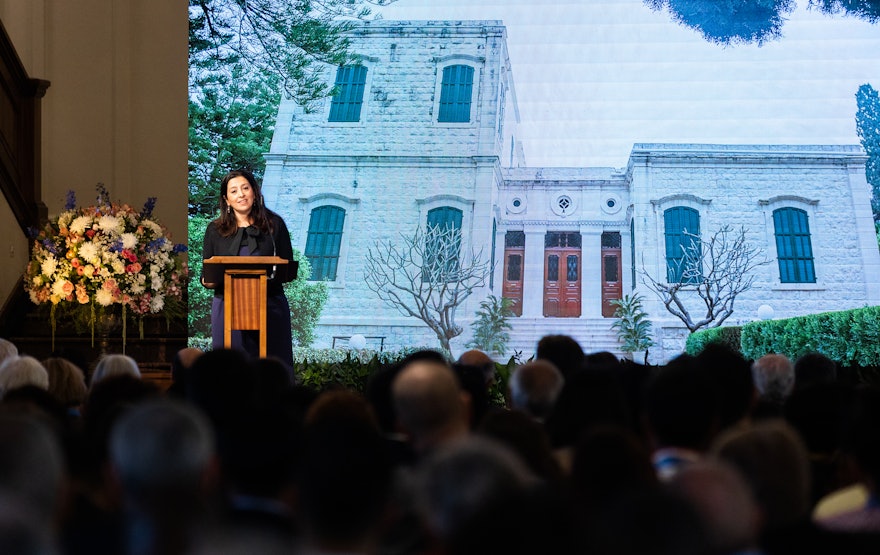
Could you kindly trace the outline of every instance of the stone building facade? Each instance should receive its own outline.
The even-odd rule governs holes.
[[[460,353],[471,334],[468,325],[482,300],[489,294],[517,299],[510,352],[533,353],[536,339],[551,332],[573,335],[587,351],[619,349],[611,324],[609,300],[634,291],[644,293],[658,345],[650,358],[659,363],[680,352],[686,332],[643,284],[643,275],[666,276],[676,237],[684,230],[710,234],[725,225],[746,229],[750,242],[763,249],[770,263],[758,268],[754,287],[738,299],[731,324],[756,319],[759,305],[771,306],[776,318],[880,303],[880,261],[870,208],[864,153],[856,146],[634,144],[626,168],[540,168],[527,166],[517,126],[519,116],[504,27],[499,21],[380,21],[363,24],[350,36],[360,61],[326,74],[338,93],[310,114],[287,100],[280,107],[264,180],[266,201],[287,219],[294,245],[313,262],[313,278],[328,281],[330,296],[318,327],[316,346],[338,345],[355,333],[368,337],[368,347],[435,346],[438,340],[423,323],[383,304],[364,282],[366,252],[378,242],[396,241],[420,227],[439,222],[460,227],[464,249],[478,249],[494,263],[490,279],[457,310],[456,319],[466,330],[452,345]]]

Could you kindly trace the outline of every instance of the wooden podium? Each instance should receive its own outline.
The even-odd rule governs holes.
[[[214,256],[203,261],[203,281],[206,287],[213,288],[223,282],[224,300],[224,348],[232,348],[232,330],[259,330],[259,355],[262,359],[267,356],[267,278],[274,272],[285,274],[290,271],[296,272],[296,262],[292,268],[287,268],[288,260],[275,256]]]

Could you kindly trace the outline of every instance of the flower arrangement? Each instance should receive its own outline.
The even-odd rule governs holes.
[[[38,305],[50,303],[54,346],[55,310],[59,305],[73,309],[80,316],[84,314],[91,327],[93,343],[96,310],[105,312],[121,305],[124,325],[128,309],[142,318],[146,314],[182,312],[187,269],[180,254],[187,250],[185,245],[171,243],[167,229],[156,221],[152,214],[156,201],[156,197],[149,197],[140,213],[128,205],[112,202],[103,184],[97,184],[97,204],[77,209],[74,191],[69,191],[63,213],[39,230],[32,230],[33,245],[30,259],[24,278],[25,288],[32,302]]]

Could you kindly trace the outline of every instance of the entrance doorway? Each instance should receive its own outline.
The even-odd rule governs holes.
[[[523,284],[523,270],[525,235],[523,231],[508,231],[505,235],[505,248],[504,255],[502,296],[513,301],[511,308],[516,316],[522,316]]]
[[[602,277],[602,317],[613,317],[616,307],[610,302],[622,298],[622,287],[621,276],[622,272],[621,259],[621,236],[619,232],[603,232],[601,237]]]
[[[545,261],[544,284],[543,313],[545,317],[579,317],[581,313],[581,235],[576,232],[548,232],[545,236]]]

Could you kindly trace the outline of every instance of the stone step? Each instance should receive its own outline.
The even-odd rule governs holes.
[[[624,356],[617,338],[616,331],[610,328],[615,319],[595,318],[586,319],[574,318],[512,318],[510,321],[514,329],[508,331],[510,338],[507,349],[511,352],[521,352],[524,360],[530,358],[534,353],[539,339],[547,335],[568,335],[577,341],[586,354],[599,351],[608,351],[620,357]]]

